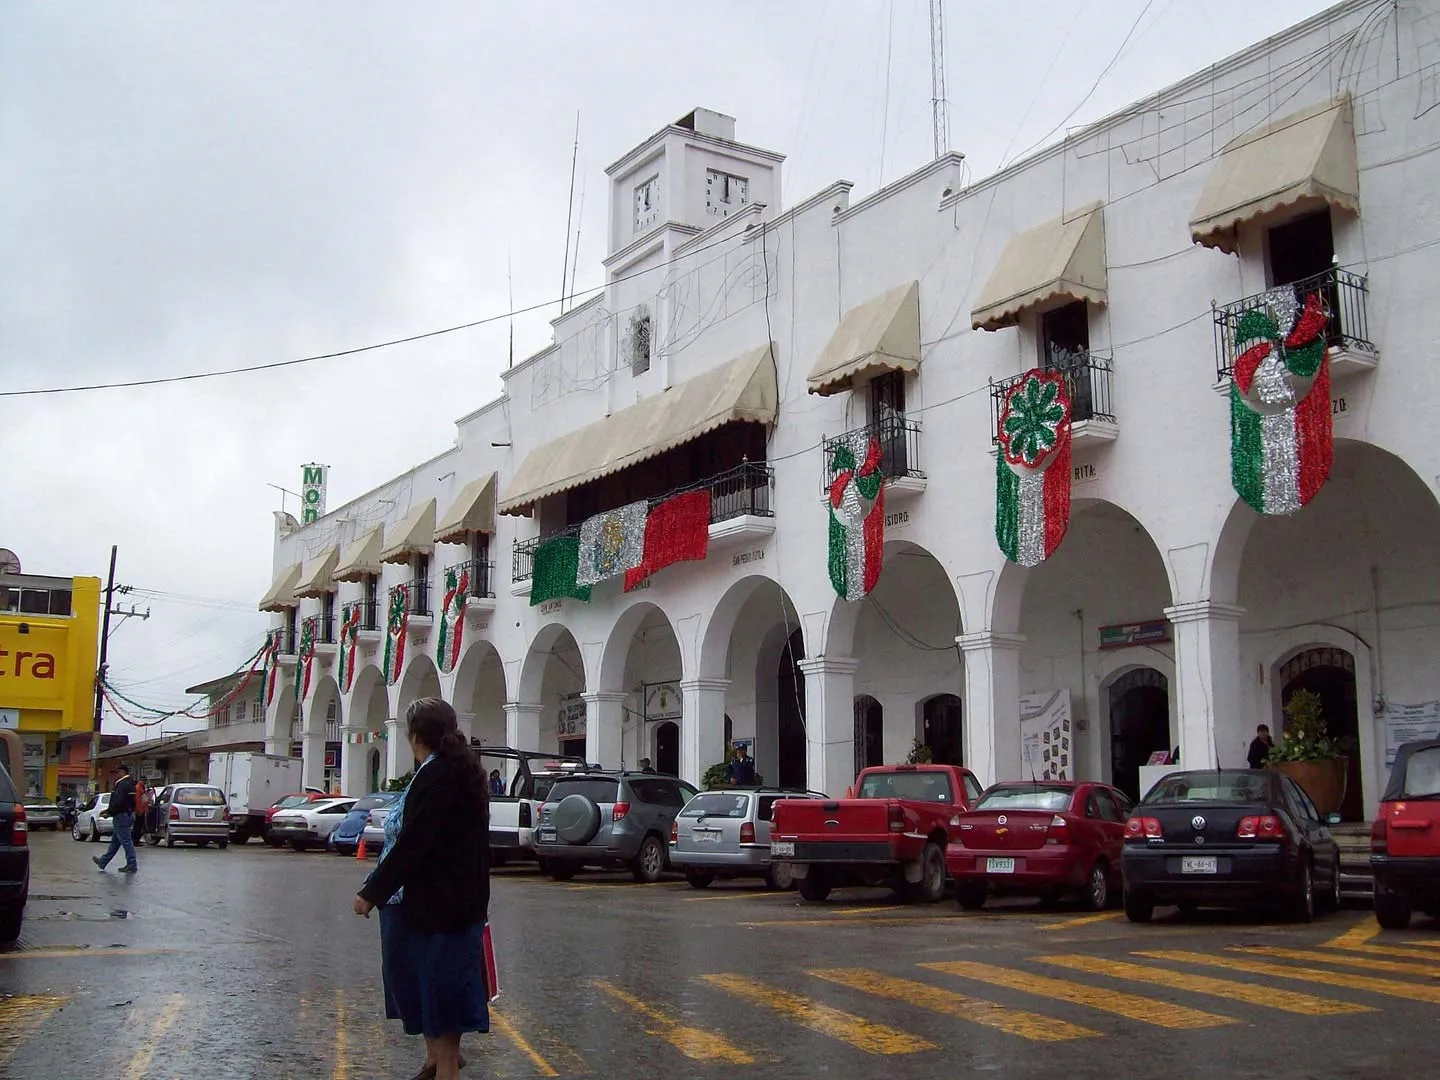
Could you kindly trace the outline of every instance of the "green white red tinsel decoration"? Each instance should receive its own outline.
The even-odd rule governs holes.
[[[313,618],[304,620],[302,625],[295,676],[295,690],[297,701],[303,701],[308,691],[315,652],[315,634],[317,621]]]
[[[470,586],[468,567],[461,570],[458,575],[454,567],[448,570],[446,576],[446,589],[437,640],[437,663],[442,673],[451,673],[458,662],[462,644],[465,608]]]
[[[386,633],[386,644],[383,662],[383,674],[387,684],[392,685],[398,680],[403,665],[408,623],[408,588],[402,585],[395,588],[391,594]]]
[[[349,692],[354,679],[359,628],[362,615],[362,605],[358,603],[352,605],[342,620],[339,643],[338,680],[342,692]]]
[[[996,498],[996,536],[999,547],[1009,560],[1025,567],[1037,565],[1055,553],[1069,526],[1071,479],[1071,404],[1063,374],[1036,369],[1026,372],[1005,392],[998,427]]]
[[[878,581],[883,563],[884,525],[884,479],[881,469],[881,446],[874,433],[861,431],[836,440],[829,464],[828,491],[829,522],[828,567],[830,581],[838,596],[849,601],[859,600],[873,590]]]
[[[264,673],[264,684],[265,704],[267,709],[273,699],[277,681],[278,669],[278,658],[279,646],[282,632],[277,629],[267,633],[266,642],[262,656],[262,662]]]

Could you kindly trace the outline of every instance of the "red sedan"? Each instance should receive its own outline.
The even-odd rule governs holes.
[[[265,842],[271,847],[282,847],[285,841],[272,839],[269,834],[269,827],[274,816],[279,810],[296,808],[311,802],[329,797],[325,792],[314,789],[308,789],[304,792],[294,793],[283,796],[277,800],[265,811]]]
[[[1031,782],[1013,781],[992,785],[969,811],[957,815],[950,833],[958,838],[947,847],[947,868],[956,885],[957,902],[966,910],[980,910],[989,895],[1032,895],[1051,902],[1063,894],[1076,894],[1090,910],[1104,910],[1122,887],[1121,864],[1125,822],[1133,803],[1124,793],[1101,783],[1059,781]]]

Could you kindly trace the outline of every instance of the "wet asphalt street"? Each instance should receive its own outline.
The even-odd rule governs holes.
[[[839,892],[824,906],[739,885],[695,891],[678,879],[642,888],[613,873],[554,884],[527,868],[496,872],[491,915],[498,943],[502,993],[489,1036],[467,1035],[468,1077],[925,1077],[1322,1078],[1435,1076],[1435,1025],[1440,1016],[1440,927],[1420,919],[1409,932],[1379,934],[1368,911],[1343,911],[1304,927],[1219,915],[1186,922],[1165,911],[1151,927],[1132,927],[1118,915],[1032,907],[962,916],[952,904],[906,909],[880,891]],[[21,942],[0,955],[0,1079],[249,1078],[360,1080],[413,1076],[423,1051],[383,1018],[376,923],[354,917],[349,906],[364,869],[351,858],[257,847],[142,849],[139,875],[100,874],[88,861],[101,848],[60,834],[35,834],[31,901]]]

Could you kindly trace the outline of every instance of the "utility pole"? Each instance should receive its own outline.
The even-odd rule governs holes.
[[[115,586],[115,575],[118,546],[112,545],[104,604],[95,689],[95,699],[90,760],[90,786],[93,793],[97,789],[98,757],[100,750],[103,709],[111,612]]]
[[[944,43],[944,0],[930,0],[930,17],[932,73],[932,116],[935,160],[941,158],[949,149],[948,105],[945,78]]]

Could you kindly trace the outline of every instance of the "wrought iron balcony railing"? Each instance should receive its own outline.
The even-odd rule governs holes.
[[[379,605],[377,601],[361,599],[349,602],[342,606],[342,620],[347,623],[356,609],[360,609],[359,631],[378,631],[380,628],[378,611]]]
[[[335,621],[333,616],[315,615],[305,618],[304,623],[309,629],[312,641],[317,644],[336,644],[336,638]]]
[[[277,652],[281,655],[291,656],[296,654],[298,649],[298,635],[295,627],[285,626],[276,629],[279,644]]]
[[[469,560],[449,567],[446,572],[455,571],[458,580],[461,574],[468,574],[468,597],[480,599],[491,599],[495,598],[494,587],[494,563],[486,560]]]
[[[1232,375],[1240,343],[1236,337],[1242,318],[1247,312],[1272,306],[1276,291],[1291,290],[1298,312],[1312,295],[1319,294],[1327,316],[1325,335],[1329,348],[1373,354],[1377,351],[1369,336],[1368,321],[1368,278],[1339,267],[1334,267],[1319,274],[1214,309],[1214,329],[1218,380],[1223,381]]]
[[[1113,365],[1110,356],[1088,350],[1074,351],[1052,347],[1047,353],[1041,369],[1060,374],[1064,379],[1072,410],[1072,423],[1094,420],[1116,423],[1112,402]],[[992,384],[992,441],[998,442],[1000,419],[1007,393],[1025,376],[1020,374]]]
[[[828,464],[837,446],[857,440],[857,436],[873,437],[878,440],[881,458],[881,473],[887,480],[902,477],[926,478],[919,465],[919,435],[921,428],[919,420],[900,413],[893,413],[865,426],[824,440],[823,447],[824,459]]]
[[[410,616],[428,617],[433,614],[431,606],[431,591],[428,579],[415,579],[400,586],[393,587],[389,592],[392,602],[395,595],[402,587],[407,593],[408,612]]]

